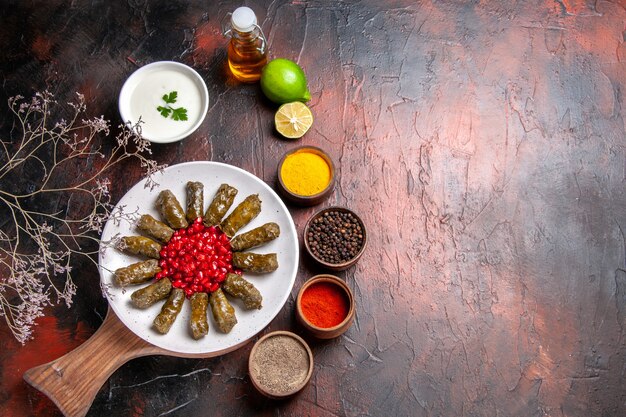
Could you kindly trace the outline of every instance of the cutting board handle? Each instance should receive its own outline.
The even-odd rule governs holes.
[[[66,417],[81,417],[86,415],[97,393],[108,377],[122,365],[131,359],[152,354],[161,354],[165,353],[162,349],[152,345],[139,338],[126,327],[109,307],[106,317],[101,327],[85,342],[74,350],[59,358],[46,364],[32,368],[25,372],[24,378],[28,383],[48,396],[59,408]]]

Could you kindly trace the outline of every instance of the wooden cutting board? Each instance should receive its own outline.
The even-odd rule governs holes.
[[[85,342],[74,350],[59,358],[46,364],[32,368],[24,373],[24,379],[31,385],[49,397],[67,417],[81,417],[86,415],[97,393],[106,380],[121,366],[130,360],[139,357],[151,355],[162,355],[191,358],[205,358],[218,356],[237,349],[246,342],[222,351],[203,354],[184,354],[167,350],[153,345],[140,338],[126,327],[109,306],[106,317],[101,327]]]

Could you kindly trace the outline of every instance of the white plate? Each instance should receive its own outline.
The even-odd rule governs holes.
[[[124,123],[129,122],[134,125],[141,119],[141,135],[146,139],[155,143],[168,143],[180,140],[188,136],[196,130],[203,121],[208,110],[208,90],[201,76],[192,68],[181,63],[170,61],[159,61],[144,66],[135,71],[126,81],[121,89],[118,104],[121,117]],[[160,106],[167,106],[162,97],[174,91],[178,92],[176,102],[169,105],[174,108],[186,108],[188,120],[173,120],[171,116],[165,117],[156,109]]]
[[[205,354],[212,357],[233,350],[247,341],[268,325],[283,307],[291,292],[298,269],[299,248],[295,226],[287,208],[273,190],[259,178],[237,167],[215,162],[189,162],[168,167],[160,174],[155,174],[155,180],[160,185],[153,190],[144,187],[144,179],[133,186],[119,202],[116,207],[122,207],[125,213],[149,214],[156,218],[160,218],[155,208],[155,202],[160,190],[169,189],[175,194],[182,205],[186,207],[186,181],[201,181],[204,185],[205,210],[222,183],[227,183],[239,190],[230,211],[248,195],[258,193],[262,203],[262,210],[258,217],[239,232],[245,232],[270,221],[279,223],[281,234],[273,241],[252,251],[259,253],[277,253],[279,268],[272,273],[256,275],[244,273],[244,277],[254,284],[263,296],[263,309],[252,311],[244,310],[238,300],[228,296],[236,312],[238,322],[229,334],[224,334],[216,330],[216,326],[209,311],[209,334],[200,340],[195,340],[191,337],[189,328],[190,304],[187,299],[181,312],[167,335],[161,335],[152,328],[152,321],[159,314],[163,301],[144,310],[136,308],[130,303],[130,295],[136,289],[144,286],[129,286],[124,290],[115,284],[112,271],[138,261],[139,257],[125,254],[113,248],[101,249],[99,264],[102,283],[108,287],[108,296],[111,307],[124,324],[139,337],[152,344],[167,350],[184,354]],[[110,219],[105,226],[102,236],[102,242],[110,241],[118,234],[122,236],[138,234],[134,226],[124,221],[117,225]]]

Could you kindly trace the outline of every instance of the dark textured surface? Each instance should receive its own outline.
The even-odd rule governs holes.
[[[191,160],[214,160],[242,167],[274,185],[276,164],[284,152],[303,143],[322,147],[334,158],[339,174],[335,193],[321,206],[345,205],[360,213],[368,227],[368,249],[358,265],[340,274],[354,291],[358,308],[355,323],[342,338],[326,342],[311,342],[316,362],[311,382],[298,397],[282,403],[263,399],[254,390],[245,371],[251,344],[221,358],[203,360],[151,357],[134,360],[117,371],[101,389],[88,416],[312,415],[319,416],[626,416],[626,237],[626,150],[624,117],[626,9],[623,1],[349,1],[250,1],[270,42],[272,56],[296,59],[308,74],[315,122],[310,132],[296,143],[279,139],[272,126],[274,107],[261,98],[258,86],[241,86],[225,73],[225,41],[220,34],[220,18],[240,3],[172,0],[112,2],[2,2],[0,31],[2,92],[5,97],[47,88],[66,101],[78,91],[87,96],[89,113],[117,121],[117,94],[125,78],[140,64],[163,59],[179,60],[196,68],[207,81],[211,108],[200,130],[181,143],[156,147],[154,157],[161,163],[173,164]],[[51,402],[21,381],[23,371],[61,356],[88,338],[100,324],[107,304],[99,295],[96,270],[86,262],[77,276],[78,294],[72,309],[56,308],[40,321],[33,341],[21,348],[0,325],[0,414],[4,416],[59,416]],[[132,166],[113,173],[115,200],[140,178],[140,171]],[[302,333],[294,320],[294,296],[267,330],[287,329]],[[320,271],[303,257],[293,296],[305,279]],[[315,209],[290,208],[299,232]],[[11,129],[6,104],[1,105],[3,139]]]

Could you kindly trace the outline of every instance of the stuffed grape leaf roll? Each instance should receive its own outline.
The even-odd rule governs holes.
[[[233,203],[234,199],[238,192],[237,189],[227,184],[221,184],[215,196],[209,206],[204,216],[204,222],[206,226],[218,226],[222,219]]]
[[[213,316],[219,330],[224,333],[229,333],[237,322],[234,309],[227,299],[222,290],[219,288],[211,294],[209,300]]]
[[[260,309],[262,306],[262,296],[256,287],[251,283],[238,274],[229,273],[222,285],[222,289],[231,296],[238,298],[242,300],[246,309]]]
[[[193,338],[197,340],[206,335],[209,329],[207,318],[208,302],[209,297],[207,293],[203,292],[196,292],[190,297],[191,310],[190,326]]]
[[[203,193],[204,187],[201,182],[194,182],[190,181],[186,183],[187,197],[187,202],[186,219],[190,224],[198,218],[203,216],[203,212],[204,200]]]
[[[153,259],[135,263],[125,267],[117,269],[114,273],[118,285],[122,286],[138,284],[148,281],[157,273],[161,271],[157,260]]]
[[[276,253],[266,254],[259,254],[248,252],[234,252],[233,254],[232,261],[234,266],[245,271],[256,273],[266,273],[274,271],[278,268],[278,262]]]
[[[172,325],[176,319],[182,308],[185,298],[184,290],[177,288],[173,288],[168,299],[164,304],[161,311],[153,321],[153,325],[160,333],[164,334],[168,333]]]
[[[159,241],[163,243],[167,243],[171,238],[174,232],[175,231],[164,223],[157,220],[153,217],[146,214],[142,215],[137,223],[137,228],[141,231],[153,237]]]
[[[117,241],[116,245],[117,249],[137,255],[143,255],[151,258],[158,259],[160,258],[161,245],[152,239],[142,236],[124,236]]]
[[[229,237],[233,237],[236,233],[239,230],[255,218],[256,218],[261,211],[261,201],[258,196],[258,194],[254,194],[249,196],[237,206],[227,218],[223,220],[220,226],[222,231]]]
[[[180,203],[170,190],[164,190],[160,192],[156,202],[157,207],[162,217],[171,228],[178,229],[186,228],[188,224],[185,213]]]
[[[240,251],[257,247],[277,238],[280,234],[280,229],[277,223],[269,222],[248,232],[237,235],[231,240],[231,249],[234,251]]]
[[[171,281],[167,278],[163,278],[145,287],[135,291],[131,295],[131,300],[134,305],[139,308],[147,308],[159,301],[167,298],[170,293],[172,288]]]

